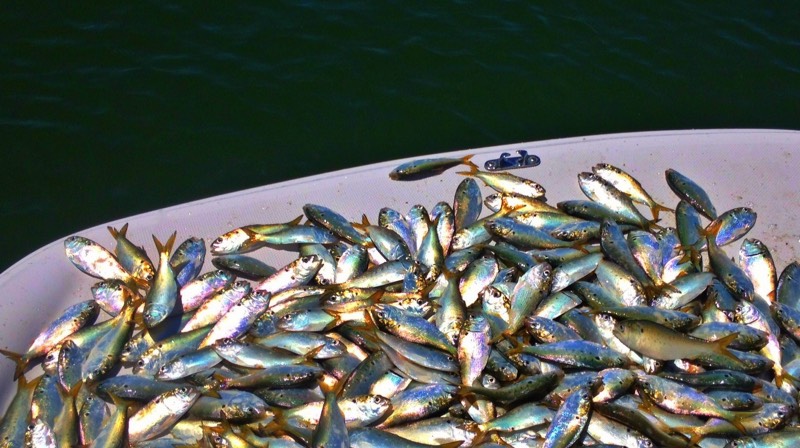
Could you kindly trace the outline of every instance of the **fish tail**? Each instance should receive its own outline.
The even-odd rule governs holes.
[[[777,387],[781,388],[783,383],[783,379],[788,376],[791,376],[786,372],[784,371],[782,366],[779,362],[773,364],[773,369],[775,373],[775,383]]]
[[[737,363],[741,363],[741,360],[728,350],[728,346],[739,337],[738,331],[722,338],[718,340],[713,342],[714,346],[714,349],[717,353],[726,357]]]
[[[14,376],[15,381],[19,379],[23,374],[27,366],[29,360],[27,359],[25,355],[8,350],[0,349],[0,353],[9,359],[13,361],[16,365]]]
[[[164,249],[168,255],[171,253],[174,245],[177,233],[177,231],[174,231],[173,233],[168,239],[164,247]]]
[[[784,378],[790,380],[795,386],[800,385],[800,380],[799,378],[795,376],[790,374],[784,370],[782,370],[782,378]]]
[[[371,305],[381,303],[381,300],[384,294],[385,294],[385,290],[381,289],[377,291],[369,297],[367,298],[367,302]]]
[[[365,321],[367,328],[371,328],[373,331],[377,331],[379,327],[378,326],[375,320],[372,315],[371,310],[371,306],[370,308],[366,308],[364,311]]]
[[[696,446],[706,435],[701,432],[701,427],[681,426],[670,428],[674,431],[679,432],[683,434],[689,434],[690,438],[689,446]]]
[[[739,430],[741,434],[745,435],[748,434],[747,430],[741,421],[746,418],[751,417],[759,412],[747,412],[745,413],[734,413],[734,416],[731,418],[726,420]]]
[[[467,161],[466,165],[469,169],[469,171],[462,171],[455,173],[460,175],[469,176],[476,176],[479,171],[479,167],[471,161]]]
[[[650,207],[654,222],[658,222],[660,212],[674,213],[674,209],[669,208],[660,204],[653,202]]]
[[[647,229],[651,232],[656,232],[660,231],[664,229],[664,227],[657,224],[660,220],[656,217],[652,220],[648,220],[647,223]]]
[[[700,234],[708,240],[709,246],[712,242],[716,243],[716,237],[722,225],[722,220],[714,220],[704,229],[699,230]]]
[[[475,436],[472,441],[473,446],[477,446],[481,444],[480,443],[494,432],[497,431],[493,429],[485,430],[481,427],[484,425],[479,425],[478,430]],[[465,427],[461,429],[466,429]]]
[[[656,286],[658,294],[666,292],[668,293],[672,293],[679,294],[683,292],[680,289],[666,282],[664,282],[659,278]]]
[[[590,254],[589,250],[586,247],[586,242],[584,241],[578,241],[580,242],[576,242],[570,246],[572,248],[578,250],[583,253],[586,254]]]
[[[107,229],[113,238],[116,240],[120,233],[118,230],[111,226],[107,226]]]
[[[159,254],[163,252],[164,246],[158,239],[155,235],[152,235],[153,240],[156,247],[157,251]]]
[[[471,160],[475,155],[476,154],[470,154],[460,158],[462,164],[466,165],[471,167],[471,166],[475,165],[476,166]]]
[[[84,384],[86,382],[85,378],[84,381],[78,381],[67,390],[67,396],[74,401],[75,400],[76,400],[81,388]]]

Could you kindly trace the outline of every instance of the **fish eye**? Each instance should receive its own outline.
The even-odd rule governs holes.
[[[304,263],[308,263],[312,261],[312,256],[303,256],[305,257],[301,257],[301,261]]]
[[[145,361],[141,359],[139,361],[138,359],[137,365],[141,367],[145,366]]]
[[[214,243],[216,244],[220,244],[225,240],[221,237],[217,237],[219,238],[215,239]]]

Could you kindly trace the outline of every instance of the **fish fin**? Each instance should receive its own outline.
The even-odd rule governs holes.
[[[84,378],[84,381],[78,381],[67,390],[67,395],[73,399],[73,400],[77,399],[78,393],[79,393],[81,388],[84,384],[86,382]]]
[[[371,305],[381,303],[381,300],[384,294],[385,294],[385,290],[381,289],[380,289],[374,293],[367,298],[367,302]]]
[[[165,250],[167,254],[171,254],[172,252],[176,237],[178,231],[174,231],[173,233],[168,239],[164,247],[164,251]]]
[[[366,325],[368,329],[370,328],[374,331],[378,331],[379,327],[378,327],[377,323],[373,317],[371,311],[371,307],[364,309],[365,321]]]
[[[123,398],[118,396],[113,393],[109,392],[107,392],[107,394],[111,400],[113,404],[117,407],[131,407],[129,406],[136,402],[135,401]]]
[[[366,227],[371,225],[367,216],[365,215],[367,214],[362,214],[362,226]]]
[[[279,408],[272,408],[271,410],[275,415],[275,419],[267,424],[259,424],[258,428],[260,434],[272,434],[276,432],[281,430],[284,419],[281,413],[279,413]]]
[[[493,429],[490,429],[486,431],[482,430],[483,429],[478,428],[478,430],[472,441],[473,446],[478,446],[485,439],[493,434],[497,430]],[[466,425],[460,425],[462,428],[459,429],[467,430]]]
[[[711,343],[715,346],[714,350],[719,354],[724,356],[738,363],[742,362],[741,360],[728,350],[728,345],[737,339],[740,333],[736,332],[722,338]]]
[[[699,229],[699,233],[708,240],[709,245],[713,242],[716,246],[716,237],[722,225],[722,221],[718,219],[713,221],[703,229]]]
[[[790,374],[784,370],[782,370],[781,373],[781,378],[790,380],[795,386],[796,388],[800,383],[800,378]]]
[[[9,359],[13,361],[16,365],[14,376],[15,381],[22,377],[24,381],[23,374],[27,366],[29,360],[25,356],[25,355],[8,350],[0,349],[0,353]]]
[[[287,222],[286,225],[298,225],[301,221],[303,219],[304,215],[301,214],[292,220]]]
[[[650,397],[640,391],[639,390],[639,394],[641,398],[641,402],[637,408],[642,411],[649,413],[656,406],[650,398]]]
[[[647,230],[651,232],[655,232],[660,231],[664,229],[664,227],[657,224],[660,220],[656,218],[652,219],[654,220],[648,220],[647,223]]]
[[[656,285],[657,289],[658,289],[658,293],[664,293],[662,292],[681,294],[682,292],[680,289],[669,283],[665,282],[660,282],[660,284]]]
[[[220,399],[221,397],[219,393],[219,389],[222,383],[215,378],[211,382],[199,388],[202,395],[214,398]]]
[[[437,446],[441,448],[457,448],[461,446],[464,442],[465,441],[452,441],[454,442],[445,443],[438,445]]]
[[[164,245],[162,245],[162,244],[155,235],[152,235],[153,240],[156,247],[157,251],[159,254],[163,252]]]
[[[586,247],[586,241],[578,241],[571,245],[570,247],[579,251],[585,254],[590,254],[589,250]]]
[[[475,176],[479,171],[479,167],[471,161],[467,161],[466,165],[468,166],[469,170],[470,171],[464,171],[456,172],[456,174],[467,176]]]
[[[227,378],[219,373],[216,372],[211,375],[212,381],[203,388],[208,389],[214,389],[215,391],[227,389]]]
[[[474,166],[475,171],[479,170],[479,166],[470,160],[476,155],[474,154],[470,154],[459,159],[461,160],[462,164],[466,165],[472,170]]]
[[[664,211],[662,212],[674,213],[674,209],[669,208],[660,204],[654,202],[650,207],[651,212],[653,216],[653,221],[658,222],[660,212]]]
[[[331,316],[334,320],[329,323],[325,328],[324,331],[328,331],[342,324],[341,313],[331,310],[323,309],[322,311]]]
[[[672,426],[671,430],[679,432],[684,435],[688,434],[690,437],[690,446],[694,446],[698,444],[706,435],[702,433],[699,429],[703,427],[681,426],[673,427]]]
[[[325,348],[325,344],[324,343],[311,350],[304,355],[302,357],[304,363],[313,363],[316,356]]]

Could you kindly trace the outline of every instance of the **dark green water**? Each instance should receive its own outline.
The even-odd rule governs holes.
[[[689,128],[752,127],[800,129],[800,11],[794,2],[640,2],[628,1],[560,2],[265,2],[240,1],[210,6],[157,2],[110,7],[19,2],[3,4],[0,18],[0,137],[3,147],[0,206],[1,241],[0,270],[52,240],[103,222],[204,197],[313,174],[385,160],[472,147],[600,133]]]

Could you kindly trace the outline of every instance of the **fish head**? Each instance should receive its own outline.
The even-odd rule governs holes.
[[[652,441],[651,439],[646,436],[640,434],[640,435],[636,436],[634,446],[637,448],[652,448],[655,446]]]
[[[508,218],[496,218],[498,219],[488,220],[485,224],[486,228],[489,232],[498,236],[501,238],[505,238],[512,233],[512,225],[510,225],[512,220]]]
[[[500,386],[500,384],[494,376],[488,374],[484,374],[481,379],[481,383],[482,387],[489,389],[498,389]]]
[[[157,398],[162,400],[163,405],[171,412],[183,414],[190,405],[200,396],[200,392],[195,387],[182,387],[166,393]]]
[[[537,316],[530,316],[526,318],[526,322],[528,330],[531,334],[538,339],[546,339],[551,333],[547,331],[547,327],[543,317]]]
[[[156,377],[158,379],[166,380],[182,378],[185,374],[186,370],[186,366],[178,357],[177,359],[167,363],[161,366],[158,370]]]
[[[248,393],[236,393],[226,404],[222,410],[224,419],[232,421],[248,421],[259,420],[265,424],[269,422],[263,420],[274,418],[274,414],[269,409],[266,403],[258,397]]]
[[[430,313],[432,306],[430,302],[420,297],[409,297],[401,300],[401,301],[394,303],[395,306],[407,312],[407,313],[419,316],[426,316]]]
[[[210,245],[211,253],[215,255],[221,255],[236,253],[244,244],[250,240],[251,235],[243,229],[237,228],[222,235],[215,239]]]
[[[758,318],[758,311],[753,305],[746,301],[742,301],[735,306],[734,313],[735,321],[739,323],[747,325],[755,322]]]
[[[157,304],[151,303],[146,305],[144,310],[143,317],[145,324],[149,329],[164,321],[171,311],[171,310],[162,304]]]
[[[759,426],[769,430],[773,430],[786,424],[793,414],[792,409],[787,404],[771,403],[767,403],[763,406],[765,407],[763,414],[759,419]]]
[[[248,343],[243,343],[234,338],[221,338],[213,343],[213,349],[220,354],[224,354],[228,356],[235,356],[245,346],[250,344]]]
[[[300,274],[306,275],[319,269],[322,263],[322,258],[317,255],[313,254],[300,257],[297,261],[295,267]]]
[[[45,374],[52,375],[57,375],[58,371],[58,367],[59,355],[61,348],[64,343],[58,344],[47,352],[44,358],[42,365]],[[71,342],[69,339],[67,342]]]
[[[302,328],[307,323],[308,317],[307,313],[303,310],[299,311],[294,311],[286,314],[280,317],[276,324],[276,328],[286,331],[291,331],[298,328]]]
[[[641,371],[636,371],[636,384],[640,392],[643,393],[656,402],[660,402],[664,400],[664,395],[663,390],[659,388],[655,385],[651,376]]]
[[[388,412],[391,407],[391,401],[383,396],[377,395],[363,395],[355,398],[355,403],[358,410],[359,414],[365,417],[364,420],[374,420],[379,418],[383,415]]]

